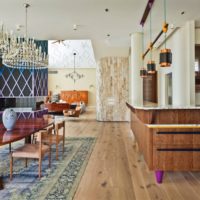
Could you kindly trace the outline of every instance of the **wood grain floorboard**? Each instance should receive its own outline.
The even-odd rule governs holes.
[[[165,181],[161,184],[159,186],[163,188],[164,191],[165,189],[166,194],[170,200],[184,200],[183,196],[180,193],[180,192],[173,181],[170,179],[168,173],[165,173],[164,180]]]
[[[194,187],[191,186],[189,182],[185,179],[183,174],[186,172],[172,172],[171,174],[170,172],[170,177],[172,181],[173,181],[180,192],[180,193],[183,197],[186,200],[190,199],[193,200],[200,200],[200,196],[196,193]],[[200,188],[200,185],[196,186]]]
[[[89,110],[77,120],[67,120],[66,125],[66,135],[72,137],[87,137],[85,136],[97,137],[96,143],[86,168],[73,199],[76,200],[150,200],[200,200],[200,173],[196,172],[166,172],[164,178],[163,184],[157,184],[155,180],[154,173],[147,168],[142,156],[137,149],[137,145],[134,136],[130,130],[130,124],[127,122],[99,122],[95,120],[95,111]]]

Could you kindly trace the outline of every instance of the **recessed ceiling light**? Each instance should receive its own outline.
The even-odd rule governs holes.
[[[110,34],[107,34],[107,37],[110,37]]]
[[[77,29],[77,24],[74,24],[73,26],[73,30],[76,31]]]
[[[107,8],[106,7],[105,12],[109,12],[109,9]]]
[[[16,30],[19,31],[20,31],[22,26],[20,24],[16,24]]]
[[[183,11],[182,10],[181,15],[184,15],[185,13],[185,11]]]

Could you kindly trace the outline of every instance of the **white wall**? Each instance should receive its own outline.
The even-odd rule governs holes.
[[[73,69],[57,69],[53,71],[58,71],[58,73],[56,74],[49,74],[48,79],[48,89],[54,93],[60,93],[61,90],[87,90],[88,92],[88,106],[96,106],[96,69],[92,68],[89,68],[85,69],[77,69],[77,72],[81,74],[85,74],[83,78],[76,81],[75,86],[73,80],[70,78],[66,78],[65,75],[73,71]]]
[[[166,98],[166,82],[165,78],[168,73],[172,72],[173,89],[174,95],[178,96],[177,93],[178,92],[184,96],[184,104],[193,105],[195,104],[195,94],[194,71],[194,47],[195,43],[194,38],[194,21],[189,21],[182,27],[175,31],[171,37],[167,41],[167,48],[170,48],[172,51],[172,63],[171,67],[163,68],[159,68],[159,56],[160,50],[164,48],[164,45],[155,50],[157,67],[158,73],[159,73],[158,78],[158,97],[160,105],[167,105]],[[179,81],[175,75],[179,75],[179,72],[183,72],[184,79],[180,73],[179,79],[181,77],[183,78]],[[181,36],[183,39],[179,42]],[[179,84],[180,87],[175,87]],[[185,92],[188,95],[184,95]],[[180,99],[177,101],[181,101]],[[199,39],[200,42],[200,36]],[[180,84],[181,81],[181,86]]]

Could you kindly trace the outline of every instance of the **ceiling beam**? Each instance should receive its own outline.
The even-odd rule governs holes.
[[[148,3],[147,4],[144,12],[142,18],[140,22],[140,25],[144,26],[145,23],[151,9],[155,0],[148,0]]]

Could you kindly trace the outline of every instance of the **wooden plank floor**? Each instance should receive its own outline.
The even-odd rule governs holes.
[[[165,173],[164,182],[163,184],[156,184],[153,171],[149,171],[143,160],[142,155],[138,152],[136,143],[133,135],[130,130],[130,124],[127,122],[97,122],[95,119],[95,111],[87,111],[87,113],[83,114],[79,120],[68,120],[66,123],[66,132],[67,136],[96,136],[97,138],[96,144],[92,153],[84,174],[74,197],[74,200],[135,200],[133,199],[142,200],[200,200],[200,172],[169,172]]]

